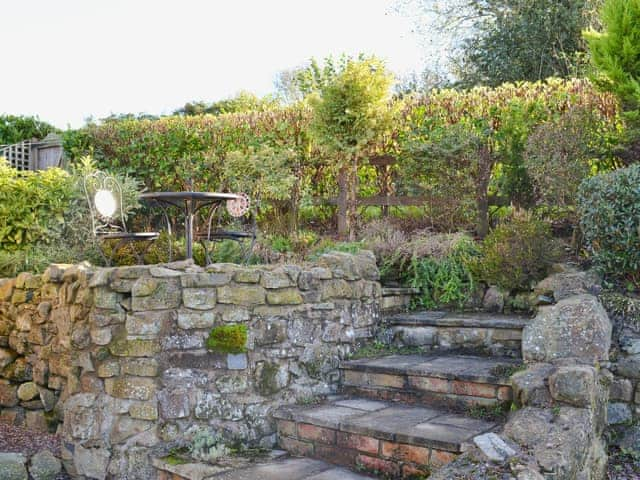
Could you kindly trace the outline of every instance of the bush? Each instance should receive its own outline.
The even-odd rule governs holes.
[[[539,281],[546,276],[551,265],[559,259],[560,252],[552,236],[550,227],[545,223],[538,220],[525,218],[515,218],[507,223],[501,224],[486,237],[481,246],[481,256],[476,264],[472,267],[476,277],[492,285],[496,285],[507,291],[516,290],[527,290],[531,288],[533,282]]]
[[[578,199],[578,209],[580,217],[580,224],[586,246],[593,257],[594,262],[610,277],[625,278],[633,282],[636,286],[640,285],[640,165],[636,164],[610,173],[593,177],[583,182],[580,188]]]

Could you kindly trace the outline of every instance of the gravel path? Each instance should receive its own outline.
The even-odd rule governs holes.
[[[48,450],[56,456],[60,457],[60,438],[56,435],[32,431],[22,427],[17,427],[5,422],[0,422],[0,452],[4,452],[21,453],[29,457],[43,450]],[[65,473],[60,473],[55,480],[71,480],[71,478]]]

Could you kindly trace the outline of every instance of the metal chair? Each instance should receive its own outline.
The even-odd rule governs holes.
[[[219,247],[224,241],[231,241],[236,242],[241,263],[247,263],[251,258],[257,235],[257,225],[255,209],[247,195],[241,193],[241,198],[234,200],[228,200],[224,206],[220,205],[213,207],[208,218],[206,229],[196,232],[195,238],[203,247],[205,254],[205,260],[208,265],[213,263],[211,256],[216,245]]]
[[[134,248],[133,252],[139,264],[144,264],[144,256],[152,244],[159,236],[159,232],[128,232],[125,217],[125,207],[122,189],[121,185],[115,177],[103,171],[97,170],[83,177],[83,188],[89,207],[91,217],[93,237],[98,241],[101,253],[107,265],[111,265],[115,254],[127,243],[143,243],[142,251]],[[117,242],[111,250],[111,254],[107,256],[103,247],[104,242],[113,240]]]

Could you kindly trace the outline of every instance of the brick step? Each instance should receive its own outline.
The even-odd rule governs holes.
[[[436,405],[461,410],[476,405],[489,407],[509,402],[513,396],[509,377],[520,363],[519,359],[448,354],[444,355],[425,354],[427,355],[396,355],[343,362],[341,366],[342,374],[342,393],[382,400],[391,400],[428,406]]]
[[[185,464],[166,462],[160,459],[154,459],[153,464],[157,471],[157,480],[307,480],[371,480],[373,477],[355,473],[348,470],[323,461],[306,458],[292,458],[287,456],[269,461],[237,468],[199,463],[189,463]]]
[[[522,330],[529,321],[527,317],[480,313],[456,313],[436,311],[424,311],[389,315],[385,317],[391,333],[391,340],[394,344],[425,347],[429,349],[448,350],[476,350],[489,352],[493,354],[521,357],[521,348]]]
[[[316,458],[363,471],[374,472],[396,478],[422,475],[455,459],[457,455],[466,450],[475,436],[497,428],[495,423],[454,414],[442,409],[419,407],[359,398],[347,398],[316,406],[289,406],[278,409],[274,416],[277,422],[279,446],[294,455]]]

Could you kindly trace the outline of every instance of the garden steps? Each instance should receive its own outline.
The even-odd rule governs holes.
[[[483,313],[459,313],[439,311],[421,311],[415,312],[389,314],[385,315],[385,320],[390,330],[391,336],[390,340],[395,344],[410,346],[417,346],[435,350],[459,350],[472,351],[515,357],[521,357],[522,330],[529,323],[530,319],[524,316]]]
[[[439,467],[451,461],[459,454],[467,449],[475,436],[498,428],[496,423],[472,418],[440,408],[413,406],[397,402],[387,402],[355,397],[350,397],[314,406],[285,406],[277,410],[274,416],[277,422],[279,446],[294,455],[316,458],[340,465],[390,476],[394,478],[425,474],[431,469]]]
[[[408,355],[396,355],[347,361],[341,364],[343,393],[375,399],[399,401],[410,404],[429,406],[438,406],[461,410],[474,406],[492,407],[511,401],[512,391],[509,378],[513,370],[521,364],[520,360],[504,357],[488,357],[447,353],[442,354]]]
[[[309,458],[292,458],[286,455],[268,461],[238,468],[228,468],[221,466],[198,463],[173,465],[158,459],[154,459],[153,463],[158,472],[157,480],[307,480],[366,480],[372,478],[323,461]]]

